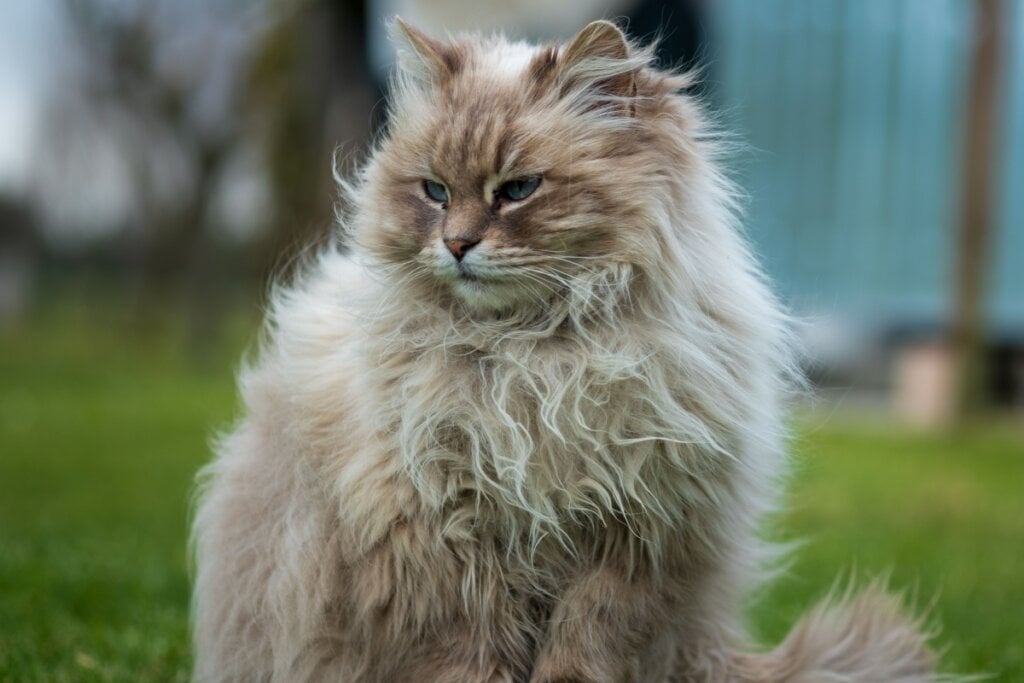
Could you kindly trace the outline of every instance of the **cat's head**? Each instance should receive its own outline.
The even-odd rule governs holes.
[[[463,36],[444,43],[397,20],[395,33],[402,43],[387,133],[369,166],[361,199],[363,212],[357,240],[401,277],[425,279],[471,308],[494,310],[547,304],[578,283],[610,269],[628,269],[651,260],[661,247],[656,231],[648,228],[671,187],[662,181],[678,172],[669,169],[684,162],[659,139],[660,121],[679,117],[672,97],[683,81],[650,68],[650,52],[631,44],[614,24],[601,20],[588,25],[562,47],[538,47],[494,37]]]

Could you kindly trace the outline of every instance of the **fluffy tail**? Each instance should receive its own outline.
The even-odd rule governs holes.
[[[936,657],[927,646],[929,635],[924,631],[922,621],[907,617],[899,600],[886,592],[881,584],[875,583],[856,596],[849,591],[837,598],[832,596],[824,600],[798,622],[784,641],[774,650],[765,654],[739,655],[732,662],[735,667],[731,680],[747,683],[934,683],[950,680],[935,673]]]

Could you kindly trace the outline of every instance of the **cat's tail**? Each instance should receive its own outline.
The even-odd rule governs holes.
[[[830,595],[802,618],[778,647],[768,653],[736,655],[733,659],[731,681],[747,683],[937,683],[954,679],[935,674],[937,657],[927,645],[931,635],[924,627],[923,620],[908,617],[899,599],[886,592],[883,583],[874,583],[858,594],[847,591],[841,595]]]

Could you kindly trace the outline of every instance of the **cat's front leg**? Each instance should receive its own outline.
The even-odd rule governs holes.
[[[648,577],[627,577],[623,570],[602,566],[589,571],[572,583],[553,611],[546,639],[529,683],[635,683],[666,680],[671,664],[671,635],[667,615],[673,602],[665,593],[663,584]]]

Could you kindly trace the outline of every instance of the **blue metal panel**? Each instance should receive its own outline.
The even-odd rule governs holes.
[[[995,268],[989,286],[992,293],[992,309],[997,320],[1004,321],[1018,335],[1024,336],[1024,0],[1015,0],[1009,10],[1011,14],[1007,23],[1009,33],[1006,75],[1004,83],[1005,103],[1003,114],[1004,123],[1001,148],[1002,176],[1003,182],[998,191],[998,230],[994,242]]]
[[[972,22],[971,0],[721,0],[713,4],[714,72],[727,125],[738,130],[751,150],[740,165],[740,180],[751,194],[748,223],[751,235],[784,296],[800,313],[838,316],[882,329],[901,324],[944,325],[951,310],[955,236],[959,217],[960,175]],[[1003,330],[1024,329],[1024,8],[1024,0],[1008,1],[1008,43],[1013,49],[1007,71],[1006,128],[998,226],[999,251],[988,299],[993,321]]]

